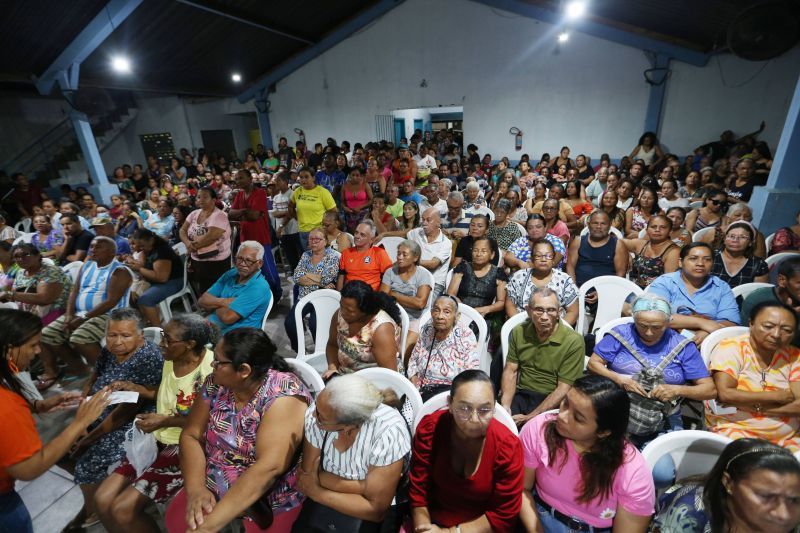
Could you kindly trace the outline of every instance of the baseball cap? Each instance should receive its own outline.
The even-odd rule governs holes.
[[[100,226],[108,224],[114,224],[109,216],[97,216],[90,221],[90,226]]]

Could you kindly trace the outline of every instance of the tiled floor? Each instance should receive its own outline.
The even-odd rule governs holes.
[[[78,486],[74,484],[72,476],[61,468],[54,467],[49,471],[32,482],[18,482],[16,488],[26,505],[33,519],[34,533],[59,533],[77,514],[83,505],[83,496]],[[294,353],[291,349],[288,338],[285,332],[283,322],[290,309],[290,286],[284,281],[284,298],[274,306],[267,324],[267,332],[278,348],[278,353],[285,357],[293,357]],[[74,412],[60,412],[37,417],[37,425],[43,442],[47,442],[60,432],[71,420]],[[85,530],[89,533],[99,533],[107,531],[102,525],[97,525]],[[65,384],[66,389],[78,389],[83,382],[78,381]],[[64,391],[56,386],[47,393],[52,394]],[[311,344],[311,338],[307,334],[307,342]],[[237,530],[232,527],[231,531]]]

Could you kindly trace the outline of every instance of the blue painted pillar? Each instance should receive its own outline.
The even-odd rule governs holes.
[[[650,90],[646,115],[644,125],[644,132],[650,131],[658,135],[660,126],[667,81],[669,77],[669,69],[671,57],[663,53],[656,53],[649,57],[652,69],[660,69],[650,73],[650,78],[654,83],[650,85]]]
[[[766,187],[756,187],[749,203],[753,210],[754,222],[760,231],[767,236],[782,227],[793,225],[797,214],[800,209],[800,175],[797,171],[800,166],[800,78],[798,80],[788,112],[779,143],[775,153],[768,181]]]
[[[85,114],[72,108],[69,115],[72,123],[91,178],[93,183],[98,187],[103,203],[110,205],[111,195],[120,193],[118,186],[110,183],[106,174],[94,136],[88,118]]]
[[[269,108],[270,104],[266,97],[266,88],[260,92],[259,95],[254,101],[256,109],[258,122],[261,138],[261,143],[264,145],[265,149],[274,149],[273,144],[270,124],[269,119]]]

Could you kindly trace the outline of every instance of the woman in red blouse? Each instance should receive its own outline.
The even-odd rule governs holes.
[[[510,532],[514,530],[521,504],[524,471],[520,441],[505,425],[493,419],[495,391],[489,377],[481,370],[466,370],[454,378],[448,403],[449,408],[424,417],[417,428],[414,438],[410,476],[409,498],[411,503],[414,530],[435,532],[447,530]]]

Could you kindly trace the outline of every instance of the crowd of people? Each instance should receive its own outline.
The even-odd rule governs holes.
[[[800,249],[800,215],[768,239],[753,224],[748,199],[770,172],[769,148],[753,133],[736,140],[729,131],[683,159],[666,151],[652,132],[643,135],[630,155],[615,163],[604,153],[596,164],[583,153],[572,159],[569,147],[533,162],[525,153],[516,165],[463,143],[457,131],[415,132],[396,146],[387,142],[306,144],[280,139],[277,150],[248,150],[243,160],[185,150],[165,164],[150,156],[146,165],[120,166],[111,177],[121,191],[103,206],[87,190],[69,190],[55,202],[22,175],[14,176],[20,215],[31,219],[33,232],[22,235],[11,226],[12,218],[0,212],[1,312],[0,419],[7,430],[0,438],[0,528],[32,532],[31,519],[14,489],[14,480],[32,480],[57,462],[72,469],[86,503],[69,527],[76,531],[100,520],[109,531],[158,531],[160,526],[144,509],[151,503],[165,504],[167,531],[215,531],[240,518],[248,531],[565,532],[791,531],[800,524],[800,397],[800,252],[769,268],[767,256]],[[681,480],[669,455],[650,470],[640,451],[661,434],[684,429],[686,407],[693,403],[703,411],[694,425],[733,439],[706,476]],[[284,325],[293,351],[303,344],[294,312],[303,298],[302,330],[328,329],[322,391],[312,391],[263,330],[267,319]],[[580,288],[602,276],[629,278],[633,288],[621,312],[631,319],[595,339],[600,322],[577,332],[580,315],[592,320],[603,302],[597,291]],[[377,366],[405,376],[426,402],[447,395],[446,407],[415,422],[406,399],[365,379],[359,371]],[[156,438],[156,460],[142,470],[127,456],[123,443],[134,426]],[[73,422],[50,443],[40,442],[32,414],[78,408]],[[341,300],[329,323],[317,324],[312,295],[323,288],[336,290]],[[194,312],[173,315],[165,302],[188,284],[196,298]],[[706,360],[699,351],[708,334],[738,324],[749,330],[722,340]],[[289,268],[292,307],[284,318],[268,312],[283,296],[279,264]],[[88,378],[79,392],[49,394],[51,386]],[[108,405],[117,390],[138,393],[137,402]],[[160,345],[144,338],[146,326],[161,328]],[[736,299],[733,288],[773,281]],[[517,431],[501,423],[496,409],[505,410]],[[35,359],[38,370],[31,381],[26,372]],[[513,319],[519,323],[504,335],[503,324]]]

